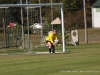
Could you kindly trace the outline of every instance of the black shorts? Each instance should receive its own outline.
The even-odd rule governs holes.
[[[54,43],[51,43],[52,42],[47,40],[46,43],[50,42],[52,45]]]
[[[52,42],[47,40],[46,43],[50,42],[50,43]]]

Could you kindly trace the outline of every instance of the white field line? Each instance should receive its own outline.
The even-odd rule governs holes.
[[[36,60],[24,61],[14,62],[8,63],[4,63],[0,64],[1,65],[6,65],[19,64],[32,62],[44,61],[48,60],[46,61],[51,60],[55,60],[60,59],[58,60],[67,59],[76,58],[74,57],[62,57],[60,58],[56,58],[46,59]],[[85,57],[94,56],[92,55],[88,55],[86,56],[81,56],[77,58]]]
[[[8,63],[4,63],[0,64],[1,65],[9,65],[16,64],[27,63],[32,62],[43,61],[50,60],[54,60],[59,59],[59,60],[67,58],[73,58],[71,57],[64,57],[60,58],[56,58],[48,59],[36,60],[24,61],[14,62]]]

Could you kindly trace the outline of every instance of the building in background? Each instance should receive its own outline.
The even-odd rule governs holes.
[[[95,28],[100,28],[100,0],[97,0],[92,6],[92,27]]]

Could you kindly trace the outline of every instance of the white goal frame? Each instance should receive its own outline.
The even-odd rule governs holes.
[[[0,8],[5,7],[24,7],[28,6],[31,7],[44,6],[60,6],[61,8],[61,19],[62,33],[62,42],[63,48],[63,52],[65,52],[65,41],[64,30],[65,32],[64,25],[64,8],[63,3],[54,3],[50,4],[52,3],[48,3],[46,4],[0,4]]]

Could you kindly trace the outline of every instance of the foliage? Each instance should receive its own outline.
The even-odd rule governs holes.
[[[84,28],[84,20],[82,16],[83,14],[83,0],[52,0],[52,3],[63,3],[64,5],[64,15],[66,28],[65,29],[81,28]],[[91,15],[91,5],[96,1],[98,0],[86,0],[86,7],[87,13],[86,11],[87,15],[87,21],[88,27],[91,27],[92,20],[90,19],[92,18]],[[51,8],[49,7],[42,7],[42,12],[43,22],[45,22],[45,20],[48,21],[49,24],[51,21],[51,17],[50,19],[51,13]],[[20,12],[20,8],[15,8],[17,9],[13,8],[10,8],[10,12],[8,13],[11,13],[19,24],[21,24]],[[0,0],[0,4],[16,4],[20,3],[20,0]],[[59,17],[62,16],[58,14],[60,13],[59,10],[55,10],[58,8],[53,7],[53,16],[54,14],[53,18]],[[24,26],[27,21],[27,16],[25,15],[26,13],[25,11],[27,10],[23,8],[24,22]],[[35,4],[39,3],[39,0],[27,0],[29,4],[31,4],[29,3]],[[40,0],[40,3],[51,3],[51,0]],[[22,3],[25,4],[26,2],[26,0],[22,0]],[[31,19],[29,19],[29,22],[31,22]],[[36,22],[40,20],[38,18]],[[36,17],[38,16],[34,16],[32,17]],[[73,16],[78,15],[75,17]],[[68,19],[70,18],[70,20]],[[38,10],[39,12],[39,9]],[[49,10],[46,10],[47,9]],[[68,21],[69,20],[69,23]],[[80,20],[82,21],[79,21]]]
[[[16,46],[16,47],[20,44],[17,42],[21,40],[22,31],[21,33],[21,26],[17,24],[16,25],[16,26],[11,27],[7,27],[7,41],[9,42],[10,46]]]
[[[44,35],[48,35],[48,32],[51,31],[51,26],[46,20],[43,25],[43,31]]]

